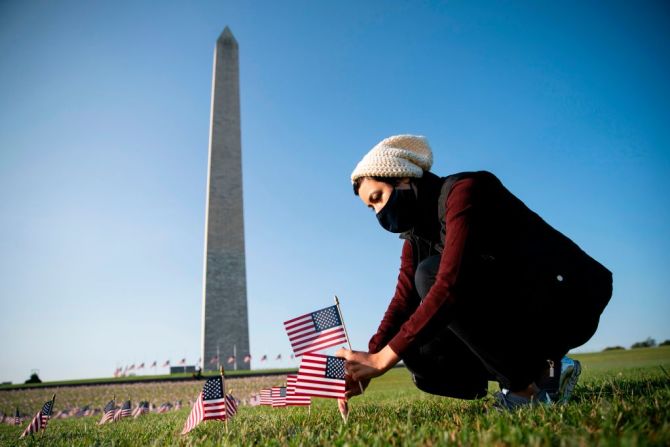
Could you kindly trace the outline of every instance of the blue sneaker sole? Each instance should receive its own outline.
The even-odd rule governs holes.
[[[564,379],[560,385],[558,396],[558,402],[563,403],[567,402],[571,396],[578,381],[579,377],[581,373],[581,365],[579,361],[573,360],[574,364],[572,372]]]

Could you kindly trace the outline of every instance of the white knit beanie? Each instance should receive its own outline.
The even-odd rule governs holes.
[[[381,141],[368,152],[357,165],[351,175],[352,184],[357,179],[363,177],[422,177],[424,171],[428,170],[432,167],[433,158],[431,149],[426,138],[422,136],[408,135],[395,135]]]

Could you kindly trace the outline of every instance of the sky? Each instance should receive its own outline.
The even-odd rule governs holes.
[[[629,346],[650,336],[658,341],[670,339],[670,206],[670,111],[670,9],[667,2],[435,1],[196,1],[71,1],[1,0],[0,7],[0,340],[0,381],[22,382],[36,369],[43,380],[109,377],[117,366],[185,358],[192,365],[200,356],[205,207],[213,51],[216,39],[227,24],[239,42],[244,206],[250,339],[253,368],[294,366],[282,321],[330,305],[337,294],[354,349],[365,350],[394,291],[402,241],[382,230],[371,212],[352,194],[349,176],[357,161],[383,137],[404,133],[426,135],[434,151],[433,172],[443,175],[469,170],[489,170],[530,207],[614,273],[614,294],[595,336],[577,351],[596,351],[612,345]],[[259,363],[260,356],[281,354],[284,360]]]

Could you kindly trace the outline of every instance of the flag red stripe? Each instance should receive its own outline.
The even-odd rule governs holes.
[[[299,349],[294,349],[294,353],[296,356],[300,356],[306,353],[316,350],[320,350],[339,345],[347,342],[346,336],[339,336],[334,339],[330,340],[320,340],[319,339],[317,343],[313,343],[309,345]]]
[[[319,332],[311,332],[308,334],[302,335],[298,337],[289,337],[293,348],[299,348],[309,343],[314,340],[321,338],[326,339],[338,336],[344,336],[344,332],[342,327],[338,327]]]
[[[296,389],[296,394],[301,394],[303,390],[308,389],[317,389],[319,388],[331,390],[345,389],[344,383],[333,383],[309,381],[305,381],[300,384]]]
[[[290,338],[293,334],[307,331],[317,331],[311,318],[303,320],[289,326],[285,325],[286,331]]]
[[[311,313],[307,314],[305,314],[286,321],[284,323],[285,326],[292,325],[290,324],[294,323],[299,320],[308,318],[309,319],[311,320]]]

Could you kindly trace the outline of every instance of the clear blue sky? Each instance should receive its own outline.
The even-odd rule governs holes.
[[[289,345],[281,324],[284,319],[331,304],[333,293],[340,296],[354,348],[365,349],[394,290],[401,240],[385,231],[351,192],[348,176],[359,158],[380,139],[399,132],[427,135],[435,152],[434,172],[443,175],[464,170],[489,169],[533,209],[614,272],[615,292],[595,337],[581,350],[598,350],[609,345],[629,345],[650,336],[659,340],[670,339],[670,200],[670,109],[670,14],[667,2],[468,2],[388,1],[288,2],[0,1],[0,304],[0,380],[23,381],[35,367],[46,380],[110,375],[118,364],[199,358],[205,201],[212,61],[215,39],[228,24],[240,44],[244,195],[249,309],[252,355],[289,356]],[[288,366],[289,361],[258,364],[253,366]]]

